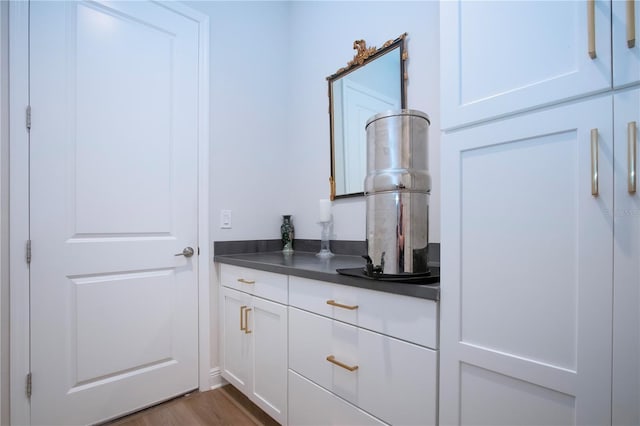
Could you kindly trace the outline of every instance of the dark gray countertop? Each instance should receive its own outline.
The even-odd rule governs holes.
[[[364,267],[365,261],[361,256],[341,255],[336,255],[328,259],[321,259],[313,253],[296,251],[292,254],[286,255],[279,251],[273,252],[263,252],[236,254],[217,255],[213,258],[215,262],[222,263],[289,275],[363,288],[397,294],[439,301],[440,288],[438,284],[410,284],[367,279],[342,275],[337,273],[336,269]]]

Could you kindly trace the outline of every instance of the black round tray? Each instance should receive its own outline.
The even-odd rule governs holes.
[[[423,273],[401,274],[382,274],[371,276],[366,273],[364,268],[360,267],[361,268],[351,268],[335,269],[339,274],[372,280],[416,284],[428,284],[439,283],[440,279],[440,274],[439,267],[431,267],[428,272]]]

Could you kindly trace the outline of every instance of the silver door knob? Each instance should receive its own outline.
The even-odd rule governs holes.
[[[192,257],[194,254],[194,249],[191,247],[185,247],[181,253],[174,254],[176,255],[173,256],[179,256]]]

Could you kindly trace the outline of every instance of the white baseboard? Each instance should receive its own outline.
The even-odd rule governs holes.
[[[222,377],[220,367],[215,367],[217,368],[212,368],[210,371],[210,375],[209,379],[210,389],[215,389],[227,384],[228,382]]]

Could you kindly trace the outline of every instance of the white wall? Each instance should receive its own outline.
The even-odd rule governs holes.
[[[210,62],[211,75],[210,86],[211,124],[210,128],[211,148],[211,227],[213,240],[217,241],[279,238],[280,215],[288,213],[283,206],[286,193],[287,179],[286,139],[288,106],[286,100],[289,85],[288,6],[286,2],[254,2],[236,1],[218,2],[193,1],[184,3],[210,16]],[[220,229],[219,224],[220,209],[232,210],[232,229]]]
[[[353,57],[352,42],[363,37],[369,45],[380,46],[386,41],[408,31],[408,107],[426,112],[431,118],[429,137],[430,170],[433,180],[430,214],[430,242],[440,242],[439,137],[439,6],[437,1],[388,2],[298,1],[288,2],[194,1],[187,4],[209,15],[211,20],[211,144],[212,238],[217,241],[278,238],[282,214],[292,214],[297,238],[319,239],[318,198],[328,198],[330,165],[328,101],[326,77],[345,65]],[[334,204],[334,240],[365,240],[365,200],[361,198],[337,200]],[[232,229],[219,229],[220,209],[232,210]]]
[[[407,2],[390,1],[386,2],[340,2],[320,1],[316,2],[293,2],[291,8],[291,78],[289,82],[289,150],[292,160],[290,191],[287,205],[294,216],[297,238],[318,239],[320,231],[317,224],[318,198],[328,198],[330,166],[328,101],[326,77],[346,65],[356,52],[352,50],[352,41],[363,38],[369,45],[381,46],[385,41],[395,38],[404,32],[408,32],[408,108],[425,111],[432,118],[429,133],[429,166],[433,181],[430,205],[430,242],[440,242],[440,221],[439,212],[440,196],[439,144],[440,137],[439,96],[439,6],[437,1]],[[361,198],[335,200],[334,205],[334,240],[365,240],[365,199]]]

